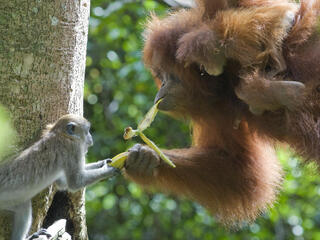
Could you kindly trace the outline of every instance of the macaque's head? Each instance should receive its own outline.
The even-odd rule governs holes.
[[[48,132],[52,132],[60,134],[70,140],[71,140],[76,143],[81,145],[84,144],[84,148],[86,149],[91,146],[93,145],[93,140],[91,135],[89,131],[90,131],[90,122],[84,118],[80,116],[72,114],[67,114],[58,119],[55,123],[47,128]]]

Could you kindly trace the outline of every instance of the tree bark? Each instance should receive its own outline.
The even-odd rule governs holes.
[[[89,0],[74,1],[70,0],[57,0],[53,1],[43,0],[0,0],[0,104],[4,105],[9,111],[18,134],[18,145],[23,148],[35,141],[40,135],[40,130],[47,124],[53,122],[66,113],[83,114],[83,90],[89,11]],[[43,224],[44,218],[48,226],[60,218],[67,218],[67,231],[72,234],[72,239],[87,239],[87,234],[85,220],[84,190],[74,194],[60,193],[53,198],[56,191],[52,185],[33,200],[33,222],[31,232],[35,232]],[[0,239],[9,239],[11,224],[11,218],[3,215],[0,219]],[[46,216],[51,204],[50,215]]]

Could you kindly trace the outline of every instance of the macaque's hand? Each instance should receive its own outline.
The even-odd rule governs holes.
[[[41,239],[50,239],[48,238],[52,237],[50,233],[46,230],[48,229],[44,229],[42,227],[39,231],[33,234],[26,239],[26,240]],[[46,237],[41,237],[41,236],[45,236]]]
[[[97,162],[99,167],[105,167],[103,166],[107,165],[108,162],[112,160],[109,158],[107,159],[101,160]]]
[[[160,164],[161,159],[155,151],[149,147],[140,144],[136,144],[135,146],[128,150],[129,154],[124,166],[125,166],[126,173],[130,176],[144,177],[150,177],[154,176],[156,169]]]
[[[114,167],[108,165],[108,163],[112,161],[110,158],[106,158],[108,159],[101,160],[96,163],[99,165],[99,169],[103,171],[105,173],[105,177],[108,178],[112,177],[122,172],[118,169]]]

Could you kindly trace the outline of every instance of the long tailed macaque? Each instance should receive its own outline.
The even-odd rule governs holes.
[[[0,209],[14,212],[14,220],[11,240],[24,240],[32,222],[32,214],[31,199],[37,194],[51,184],[55,182],[60,190],[76,191],[102,179],[112,177],[116,170],[106,164],[106,160],[102,160],[95,163],[85,164],[85,156],[89,147],[92,146],[93,142],[90,132],[90,124],[85,118],[75,115],[70,114],[62,117],[52,125],[48,125],[41,138],[41,139],[12,159],[4,161],[0,165]]]

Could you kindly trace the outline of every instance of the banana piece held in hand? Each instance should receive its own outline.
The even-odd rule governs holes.
[[[163,160],[172,167],[176,167],[172,161],[166,156],[163,153],[156,145],[156,144],[146,137],[142,132],[151,125],[158,111],[158,106],[162,99],[160,99],[148,112],[139,124],[137,130],[133,130],[130,126],[125,129],[124,135],[124,139],[128,140],[135,136],[139,135],[144,142],[155,151],[157,152],[157,153],[161,158]],[[124,152],[117,155],[113,158],[111,163],[109,163],[110,166],[118,168],[122,168],[127,157],[129,153],[128,152]]]

